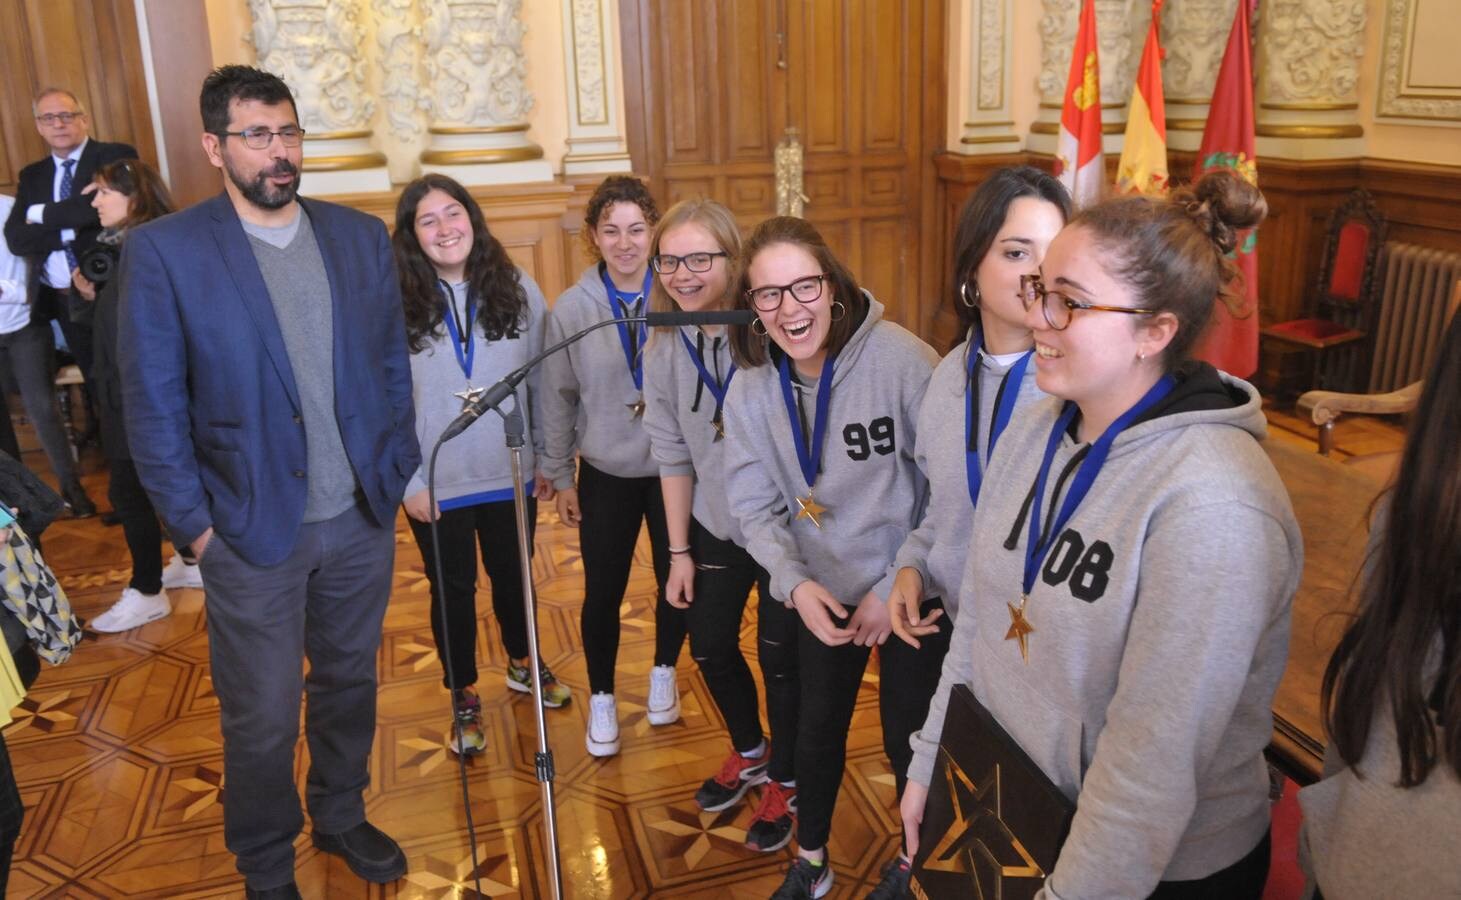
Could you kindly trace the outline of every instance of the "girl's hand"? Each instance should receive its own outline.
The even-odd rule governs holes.
[[[905,851],[910,861],[917,854],[919,833],[926,805],[928,790],[926,786],[910,780],[906,784],[900,804],[900,810],[906,842]]]
[[[823,586],[812,580],[807,580],[798,585],[791,593],[791,601],[807,628],[827,646],[841,646],[853,640],[855,633],[851,628],[838,628],[833,621],[833,617],[840,618],[845,615],[843,607]]]
[[[71,279],[73,286],[78,294],[88,301],[94,301],[96,297],[95,284],[81,274],[79,268],[72,271]]]
[[[440,511],[439,506],[433,507],[430,500],[430,495],[428,489],[422,489],[403,500],[403,505],[408,516],[416,521],[427,523],[440,518]]]
[[[942,609],[933,610],[925,621],[919,619],[923,590],[922,577],[916,569],[905,566],[897,572],[887,603],[892,632],[906,643],[915,648],[922,646],[918,638],[936,633],[938,629],[936,622],[944,614]]]
[[[883,644],[889,635],[891,628],[887,606],[873,592],[869,592],[860,601],[849,622],[849,628],[855,632],[854,643],[858,646],[870,647]]]
[[[665,596],[669,604],[680,609],[686,609],[693,603],[695,564],[689,553],[677,553],[671,555],[669,571],[665,586]]]
[[[571,527],[578,527],[581,523],[582,517],[576,488],[566,488],[556,492],[555,499],[557,515],[563,523]]]
[[[555,489],[551,481],[543,476],[541,472],[535,474],[534,483],[534,490],[533,495],[537,500],[545,502],[553,500],[556,493]]]

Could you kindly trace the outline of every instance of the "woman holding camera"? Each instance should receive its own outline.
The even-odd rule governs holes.
[[[84,297],[95,301],[94,337],[95,357],[91,378],[99,418],[101,444],[110,466],[109,497],[124,532],[133,568],[130,583],[112,607],[89,623],[92,630],[111,633],[125,631],[167,616],[172,610],[163,586],[162,535],[159,520],[141,484],[131,458],[125,431],[117,347],[117,312],[119,288],[116,266],[96,265],[88,256],[88,265],[72,274],[75,289]],[[173,211],[173,204],[166,187],[152,167],[138,160],[120,160],[101,168],[87,188],[104,229],[97,246],[120,249],[130,228]],[[99,277],[106,272],[106,281],[91,281],[82,270]],[[90,253],[106,253],[98,248]]]

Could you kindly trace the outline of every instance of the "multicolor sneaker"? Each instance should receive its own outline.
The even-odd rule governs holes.
[[[680,698],[677,687],[675,667],[656,665],[651,671],[646,717],[649,723],[655,726],[671,724],[680,719],[681,710]]]
[[[791,840],[796,803],[796,786],[786,786],[774,780],[765,782],[760,802],[747,829],[746,844],[748,848],[762,852],[773,852],[785,846]]]
[[[879,882],[867,896],[867,900],[911,900],[910,884],[911,874],[911,862],[900,854],[885,865],[881,871],[881,878]]]
[[[749,759],[733,749],[726,759],[717,775],[704,781],[695,796],[695,801],[702,811],[715,812],[726,809],[740,800],[751,787],[765,783],[769,752],[763,742],[761,756]]]
[[[833,876],[829,858],[825,857],[819,865],[803,857],[798,857],[789,869],[783,883],[773,894],[771,900],[813,900],[824,897],[832,888]]]
[[[480,700],[474,687],[469,686],[452,692],[455,717],[448,743],[449,750],[459,755],[476,755],[485,751],[487,744],[485,732],[482,721]]]
[[[565,685],[561,684],[546,664],[540,664],[543,706],[547,708],[559,708],[569,703],[571,699],[570,689]],[[518,666],[509,661],[507,668],[506,685],[510,690],[532,694],[532,682],[528,666]]]

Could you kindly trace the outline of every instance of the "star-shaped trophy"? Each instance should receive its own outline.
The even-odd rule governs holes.
[[[978,783],[973,782],[951,755],[943,753],[946,761],[945,776],[953,807],[954,819],[924,863],[923,871],[959,873],[973,876],[974,896],[980,900],[1005,900],[1005,879],[1040,879],[1032,887],[1037,891],[1046,874],[1003,819],[1001,807],[1001,772],[999,764],[995,763]],[[1023,896],[1028,892],[1020,890],[1011,892]]]

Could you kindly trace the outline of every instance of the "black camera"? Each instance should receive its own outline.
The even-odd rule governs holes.
[[[80,274],[98,287],[110,280],[115,273],[119,259],[119,248],[114,244],[98,242],[82,254],[78,260]]]

